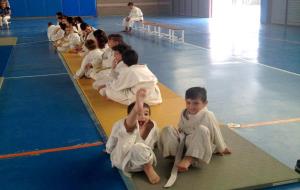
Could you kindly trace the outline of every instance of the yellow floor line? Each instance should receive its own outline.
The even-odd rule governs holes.
[[[0,89],[1,89],[3,82],[3,77],[0,77]]]
[[[0,40],[0,46],[9,46],[16,45],[17,41],[17,38],[13,37],[1,37]]]
[[[239,127],[242,128],[251,128],[255,127],[264,126],[274,125],[288,123],[296,122],[300,122],[300,118],[291,118],[291,119],[275,120],[273,121],[261,122],[250,124],[243,124]]]

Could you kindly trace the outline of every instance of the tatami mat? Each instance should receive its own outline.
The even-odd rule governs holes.
[[[227,143],[234,154],[222,157],[214,156],[211,163],[205,166],[201,169],[191,169],[189,172],[179,175],[176,183],[171,189],[236,189],[249,189],[265,187],[286,183],[290,183],[300,181],[300,176],[296,173],[255,146],[226,127],[221,127]],[[126,107],[101,97],[96,90],[92,89],[92,81],[87,79],[79,79],[78,83],[107,135],[109,135],[113,123],[126,115]],[[184,106],[184,102],[183,98],[177,95],[168,88],[161,84],[159,84],[162,94],[164,102],[160,105],[152,107],[152,118],[158,123],[159,127],[171,124],[176,125],[178,121],[179,114]],[[132,182],[135,189],[162,189],[164,184],[169,176],[172,166],[172,161],[164,159],[158,156],[158,166],[156,167],[162,179],[161,183],[156,185],[150,185],[143,173],[134,174]],[[81,59],[79,56],[65,53],[63,57],[73,75],[79,67]]]
[[[120,104],[107,99],[107,98],[100,96],[98,92],[92,88],[92,80],[88,79],[81,79],[77,81],[82,91],[86,97],[95,114],[106,134],[109,135],[111,131],[112,125],[118,120],[126,116],[126,106]],[[162,84],[158,83],[162,94],[163,100],[167,100],[162,103],[162,104],[151,107],[152,112],[151,118],[156,121],[159,127],[162,127],[168,125],[176,125],[178,121],[179,115],[181,110],[184,105],[184,100]],[[80,67],[81,59],[82,59],[79,55],[64,53],[63,56],[72,74],[75,74],[76,70]],[[173,112],[169,112],[171,109]],[[169,113],[166,114],[167,110]]]
[[[186,189],[193,190],[197,190],[201,189],[210,190],[247,189],[255,189],[274,186],[282,184],[300,181],[300,175],[295,172],[255,146],[251,143],[238,135],[226,126],[222,126],[221,129],[227,144],[231,149],[233,153],[227,156],[216,156],[214,155],[209,165],[205,165],[200,169],[191,168],[188,172],[179,174],[177,180],[171,189],[178,190]],[[149,190],[152,189],[162,189],[168,178],[173,164],[172,160],[166,160],[157,154],[158,163],[156,169],[161,178],[161,183],[157,185],[150,185],[145,175],[141,173],[133,175],[133,186],[137,189]]]
[[[16,45],[17,41],[17,38],[13,37],[0,37],[0,46],[15,45]]]

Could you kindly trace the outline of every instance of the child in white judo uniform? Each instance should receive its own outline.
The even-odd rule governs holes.
[[[164,157],[176,156],[180,143],[184,143],[185,150],[180,161],[177,164],[178,172],[186,172],[190,166],[200,167],[202,163],[210,164],[209,163],[214,152],[220,155],[230,154],[231,153],[224,141],[223,137],[220,130],[219,125],[213,112],[207,110],[207,97],[205,88],[198,87],[194,87],[187,90],[185,95],[186,107],[181,114],[178,126],[178,130],[173,127],[166,127],[162,129],[159,142],[159,148]],[[180,141],[179,138],[180,135],[184,136],[184,140]]]
[[[155,75],[150,71],[146,65],[138,64],[138,57],[137,53],[133,50],[127,50],[122,54],[123,62],[129,67],[122,70],[116,80],[111,80],[113,81],[107,83],[103,86],[99,88],[100,90],[100,94],[114,101],[118,102],[122,104],[128,105],[135,101],[135,98],[137,90],[144,87],[147,91],[147,96],[145,102],[150,105],[154,105],[162,103],[162,99],[159,87],[157,86],[158,81]]]
[[[108,35],[108,44],[107,42],[108,48],[105,49],[103,56],[103,61],[102,63],[103,67],[111,68],[113,64],[114,58],[114,53],[112,48],[120,44],[123,44],[123,37],[119,34],[112,34]]]
[[[59,27],[56,28],[53,32],[49,33],[50,40],[54,42],[54,46],[55,46],[63,41],[63,40],[65,36],[66,25],[62,23],[59,23]]]
[[[128,5],[129,9],[130,7],[130,12],[128,16],[127,17],[123,19],[123,25],[125,28],[124,32],[130,32],[132,29],[134,22],[143,21],[143,14],[140,8],[136,7],[133,2],[129,2]]]
[[[79,36],[77,32],[74,32],[73,27],[71,25],[66,28],[66,35],[63,40],[59,43],[57,45],[57,50],[61,52],[64,52],[74,49],[76,49],[74,48],[81,44],[80,36]]]
[[[101,66],[103,51],[98,48],[97,47],[96,42],[93,40],[88,40],[85,42],[85,46],[88,51],[87,55],[83,58],[80,69],[79,69],[73,77],[76,79],[82,78],[84,76],[88,78],[92,78],[95,74],[96,71],[95,71],[94,67],[99,67],[100,64]]]
[[[1,1],[0,4],[0,29],[2,29],[3,24],[6,25],[6,28],[9,29],[9,21],[11,17],[11,10],[7,2],[8,1]]]
[[[158,139],[158,129],[155,122],[150,119],[150,109],[149,105],[145,104],[144,101],[146,94],[146,89],[139,89],[136,94],[136,102],[128,106],[127,113],[128,113],[127,117],[116,122],[113,126],[111,134],[106,144],[106,152],[110,154],[110,158],[112,163],[112,166],[116,167],[126,173],[133,172],[144,171],[148,178],[150,183],[155,184],[159,182],[160,178],[155,171],[153,167],[156,163],[156,158],[153,149]]]
[[[122,54],[129,49],[131,49],[131,47],[125,44],[120,44],[116,46],[115,46],[112,48],[114,57],[114,61],[111,69],[106,69],[101,71],[97,73],[95,78],[96,78],[95,82],[93,84],[93,88],[99,91],[101,87],[102,86],[111,81],[116,80],[122,70],[128,67],[122,60]]]

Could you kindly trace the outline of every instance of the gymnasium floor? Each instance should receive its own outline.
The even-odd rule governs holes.
[[[160,81],[177,93],[183,96],[186,89],[192,86],[205,86],[208,91],[209,109],[213,110],[221,123],[238,123],[251,127],[234,129],[239,134],[265,151],[289,167],[294,168],[296,160],[300,158],[300,51],[300,28],[275,25],[238,24],[219,22],[206,19],[165,17],[166,18],[147,17],[148,20],[172,24],[184,27],[186,43],[177,43],[173,44],[166,40],[136,32],[131,35],[124,35],[125,39],[139,54],[141,63],[147,64]],[[108,156],[102,152],[104,145],[100,145],[106,138],[93,120],[75,88],[62,62],[46,39],[46,27],[49,19],[14,20],[9,31],[5,30],[0,31],[0,37],[18,37],[17,46],[1,46],[0,73],[5,78],[0,91],[0,174],[0,183],[1,189],[120,189],[126,188],[117,170],[111,169]],[[103,18],[87,18],[87,22],[110,33],[121,31],[120,17],[105,17]],[[7,159],[4,155],[35,151],[34,153]],[[300,183],[270,189],[300,189]],[[68,147],[78,145],[76,149],[65,151],[57,151],[62,147]],[[53,153],[40,154],[39,150],[55,149]]]

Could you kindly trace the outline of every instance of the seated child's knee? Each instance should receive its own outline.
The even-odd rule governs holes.
[[[139,160],[145,160],[143,161],[148,162],[152,160],[153,158],[153,154],[154,154],[151,148],[148,146],[142,143],[137,143],[133,145],[131,149],[131,153],[132,157],[133,157]]]
[[[200,126],[196,127],[196,132],[199,133],[203,134],[210,135],[210,131],[209,130],[206,126],[202,125],[198,125]]]

